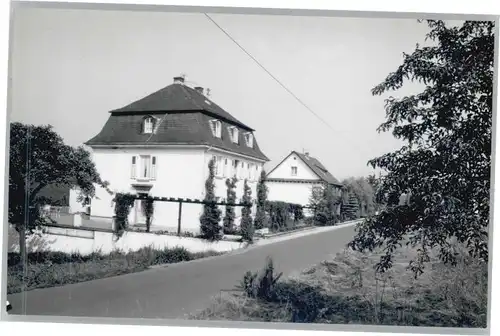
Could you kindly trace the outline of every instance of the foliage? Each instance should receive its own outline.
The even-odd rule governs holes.
[[[200,218],[200,227],[201,237],[210,241],[219,241],[222,237],[222,228],[220,224],[221,218],[221,211],[216,204],[214,179],[215,175],[215,162],[213,157],[208,164],[209,172],[205,185],[205,196],[204,201],[208,203],[203,205],[203,213]]]
[[[384,250],[379,250],[369,254],[346,250],[340,252],[331,260],[325,261],[293,277],[277,279],[275,275],[267,276],[272,281],[261,281],[265,273],[275,274],[274,268],[266,266],[260,274],[249,271],[245,275],[239,287],[243,289],[243,295],[221,297],[218,303],[196,317],[200,319],[209,318],[215,320],[246,320],[268,322],[301,322],[333,324],[395,325],[402,326],[487,328],[488,266],[472,258],[465,256],[460,247],[456,246],[460,256],[458,265],[454,267],[437,261],[433,255],[433,268],[419,279],[415,279],[406,271],[405,266],[410,256],[416,253],[416,249],[399,249],[396,256],[397,264],[390,271],[383,274],[374,271],[373,267]]]
[[[114,210],[115,214],[114,219],[114,231],[116,238],[120,238],[127,229],[128,228],[129,220],[128,220],[131,208],[133,207],[137,196],[129,193],[116,193],[113,201],[115,205]]]
[[[326,226],[333,225],[339,221],[337,213],[337,209],[340,205],[340,197],[336,196],[333,189],[333,186],[327,184],[323,184],[318,186],[314,186],[311,191],[310,206],[313,210],[313,224],[320,226]]]
[[[299,204],[297,204],[289,203],[289,210],[293,217],[294,222],[296,222],[300,221],[304,219],[303,206]]]
[[[235,232],[234,221],[236,216],[235,213],[235,208],[232,204],[236,203],[236,191],[235,191],[237,180],[236,175],[232,178],[226,180],[227,192],[227,204],[225,208],[225,215],[223,221],[223,230],[224,234],[234,234]]]
[[[260,274],[256,272],[247,271],[244,276],[240,284],[240,288],[250,297],[254,298],[258,298],[264,300],[269,300],[274,290],[274,288],[277,282],[282,275],[282,272],[275,276],[274,266],[272,258],[268,257],[266,260],[266,264]]]
[[[145,202],[144,207],[144,213],[146,217],[146,232],[150,232],[152,220],[154,212],[154,202],[153,197],[149,196],[143,201]]]
[[[270,223],[270,229],[273,231],[280,231],[288,229],[290,226],[294,225],[303,217],[302,212],[302,206],[298,204],[294,204],[280,201],[268,201],[266,204],[266,212],[269,213]]]
[[[266,206],[268,191],[268,189],[265,183],[266,175],[266,171],[262,170],[257,187],[257,200],[256,213],[254,221],[255,229],[261,229],[265,227],[266,221]]]
[[[354,220],[358,218],[359,218],[360,210],[360,206],[358,198],[354,192],[350,192],[348,191],[346,192],[347,198],[347,202],[344,203],[342,207],[342,213],[344,220]]]
[[[392,130],[393,136],[406,142],[401,149],[371,160],[370,164],[385,171],[379,189],[388,207],[378,216],[367,220],[357,228],[356,238],[349,244],[354,250],[370,250],[385,245],[386,253],[377,266],[381,272],[391,267],[393,252],[404,236],[409,238],[408,244],[420,247],[420,253],[410,264],[416,276],[422,273],[431,247],[439,246],[441,260],[455,264],[456,258],[449,242],[453,239],[466,244],[470,255],[486,262],[488,258],[488,230],[490,214],[490,191],[494,40],[494,22],[467,21],[458,27],[447,26],[443,21],[428,20],[430,31],[427,36],[433,44],[424,48],[417,45],[412,55],[405,54],[403,64],[372,91],[373,95],[380,95],[388,91],[400,89],[406,80],[417,81],[426,85],[422,92],[401,98],[389,97],[386,101],[386,120],[379,128],[380,133]],[[412,198],[409,204],[397,205],[400,193],[411,190]]]
[[[23,272],[20,262],[22,260],[18,253],[8,253],[7,284],[7,290],[8,294],[20,292],[25,285],[27,290],[65,285],[125,274],[144,270],[153,265],[176,263],[222,254],[214,251],[195,253],[190,252],[182,247],[166,248],[157,250],[150,247],[145,247],[138,250],[125,253],[117,251],[108,254],[104,254],[98,251],[89,254],[54,252],[49,251],[33,252],[27,254],[27,273]]]
[[[252,243],[255,230],[253,222],[251,215],[252,200],[251,195],[251,189],[249,185],[247,180],[245,178],[244,185],[244,190],[243,192],[242,203],[248,204],[242,208],[242,215],[240,227],[241,234],[242,240],[247,242]]]
[[[374,214],[376,209],[375,200],[375,190],[371,183],[378,183],[370,177],[367,178],[361,177],[356,178],[352,177],[344,180],[342,183],[346,188],[346,190],[352,194],[354,194],[357,199],[357,203],[359,203],[359,215],[362,217],[370,216]],[[352,202],[356,202],[353,199]]]
[[[79,187],[81,194],[78,200],[83,203],[84,197],[94,197],[96,185],[107,189],[108,183],[102,180],[88,152],[82,147],[75,148],[65,144],[63,140],[53,129],[51,125],[43,126],[26,125],[18,122],[10,123],[9,189],[9,205],[8,220],[19,233],[21,255],[25,255],[25,233],[31,233],[50,219],[41,216],[40,208],[44,205],[52,203],[51,199],[41,194],[42,190],[48,187],[55,188],[64,188]]]

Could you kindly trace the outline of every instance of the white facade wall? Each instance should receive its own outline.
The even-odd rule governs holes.
[[[109,188],[114,192],[124,192],[137,193],[134,184],[151,185],[149,196],[198,199],[203,199],[205,192],[205,182],[208,175],[208,162],[214,155],[220,158],[220,162],[225,163],[226,158],[230,162],[237,160],[244,164],[236,190],[237,198],[241,198],[243,190],[243,179],[252,177],[249,182],[252,190],[252,196],[255,197],[257,181],[262,169],[262,162],[232,153],[200,147],[165,148],[147,148],[93,149],[93,159],[102,179],[110,183]],[[177,202],[155,202],[152,226],[161,230],[177,231],[179,206]],[[149,155],[156,157],[156,179],[147,181],[139,181],[132,178],[132,156]],[[101,188],[97,188],[96,195],[91,204],[91,216],[111,218],[114,214],[113,196]],[[203,205],[183,203],[182,208],[181,231],[199,232],[199,218],[202,213]],[[221,199],[227,198],[225,180],[233,175],[233,170],[221,168],[215,179],[215,195]],[[130,223],[143,223],[144,219],[138,203],[131,211],[129,219]],[[71,191],[70,196],[70,205],[73,211],[83,211],[82,207],[76,201],[77,191]],[[248,170],[248,164],[252,164],[255,171],[250,177]],[[136,169],[140,168],[136,158]],[[237,216],[241,211],[237,206]],[[225,207],[221,207],[223,216]]]
[[[265,183],[268,188],[268,200],[273,201],[281,201],[289,203],[299,204],[305,206],[309,204],[313,186],[316,186],[320,184],[314,183],[284,182],[277,182],[269,181]]]
[[[205,181],[208,176],[208,164],[214,155],[219,158],[220,167],[216,173],[215,182],[215,192],[216,196],[223,200],[227,199],[227,191],[226,180],[231,178],[236,174],[238,178],[235,189],[236,193],[237,203],[243,197],[244,181],[246,178],[251,189],[251,193],[252,201],[256,199],[257,186],[263,166],[263,162],[252,158],[239,156],[232,153],[227,153],[213,149],[206,152],[205,159],[205,172],[203,181]],[[240,219],[242,207],[235,207],[235,212],[236,216],[235,223],[238,226]],[[238,165],[238,170],[234,169],[232,165],[237,159]],[[223,218],[225,212],[225,206],[220,206]],[[252,210],[252,216],[255,215],[255,206]],[[203,196],[204,194],[204,184],[203,186]]]
[[[267,177],[271,179],[274,178],[305,180],[319,181],[318,177],[297,155],[293,154],[288,157],[278,166],[274,170],[269,173]],[[292,175],[292,167],[297,167],[297,175]]]
[[[268,189],[268,199],[271,201],[280,201],[289,203],[300,204],[306,207],[309,203],[313,187],[319,185],[320,180],[316,174],[304,163],[300,157],[293,153],[289,156],[278,166],[268,174],[267,179],[283,179],[288,181],[267,181],[266,185]],[[292,167],[296,167],[296,174],[292,174]],[[301,180],[296,182],[292,180]],[[302,182],[307,180],[307,183]],[[306,215],[309,212],[305,211]]]

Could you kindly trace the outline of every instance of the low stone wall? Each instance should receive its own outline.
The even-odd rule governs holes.
[[[127,231],[117,240],[111,231],[82,228],[69,228],[52,226],[44,228],[44,232],[33,235],[27,238],[28,251],[31,252],[43,250],[48,251],[56,251],[68,253],[76,252],[84,255],[99,251],[105,254],[109,253],[115,250],[120,250],[125,252],[132,251],[136,251],[144,247],[150,246],[156,249],[183,247],[192,252],[204,252],[208,251],[227,252],[244,247],[243,243],[232,241],[221,241],[212,243],[198,238],[179,237],[168,235],[161,235],[152,233],[134,232]],[[16,232],[9,232],[9,252],[17,252],[19,249],[19,245],[16,239],[18,237]]]

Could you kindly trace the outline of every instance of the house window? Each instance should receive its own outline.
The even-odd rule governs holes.
[[[224,160],[224,164],[223,177],[229,177],[229,173],[228,168],[229,170],[228,160],[226,157]]]
[[[240,161],[238,160],[234,160],[233,163],[233,171],[234,177],[235,175],[238,179],[239,177],[239,165]]]
[[[248,164],[247,169],[248,167],[248,177],[249,181],[253,181],[253,164]]]
[[[236,127],[232,126],[230,128],[229,126],[229,131],[230,137],[233,143],[239,143],[238,129]]]
[[[213,120],[209,123],[211,123],[211,129],[214,136],[218,138],[221,138],[221,121],[217,120]]]
[[[150,160],[150,156],[141,156],[140,159],[140,167],[141,165],[140,172],[140,178],[149,178],[151,175],[151,169]]]
[[[132,168],[131,177],[134,179],[152,179],[152,180],[156,179],[157,167],[157,159],[155,156],[145,155],[141,155],[139,158],[139,163],[136,156],[132,156]]]
[[[154,118],[152,117],[148,117],[144,119],[143,124],[143,133],[148,134],[149,134],[153,133],[154,125]]]
[[[297,167],[293,166],[292,168],[291,166],[291,175],[293,176],[297,176]]]
[[[245,140],[248,147],[252,147],[253,149],[253,134],[249,132],[245,134]]]
[[[214,164],[214,172],[215,176],[221,176],[222,170],[222,157],[220,156],[213,156]]]

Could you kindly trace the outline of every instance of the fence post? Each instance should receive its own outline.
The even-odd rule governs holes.
[[[181,234],[181,224],[182,210],[182,206],[183,202],[181,201],[179,201],[179,205],[178,220],[178,226],[177,233],[179,237]]]

